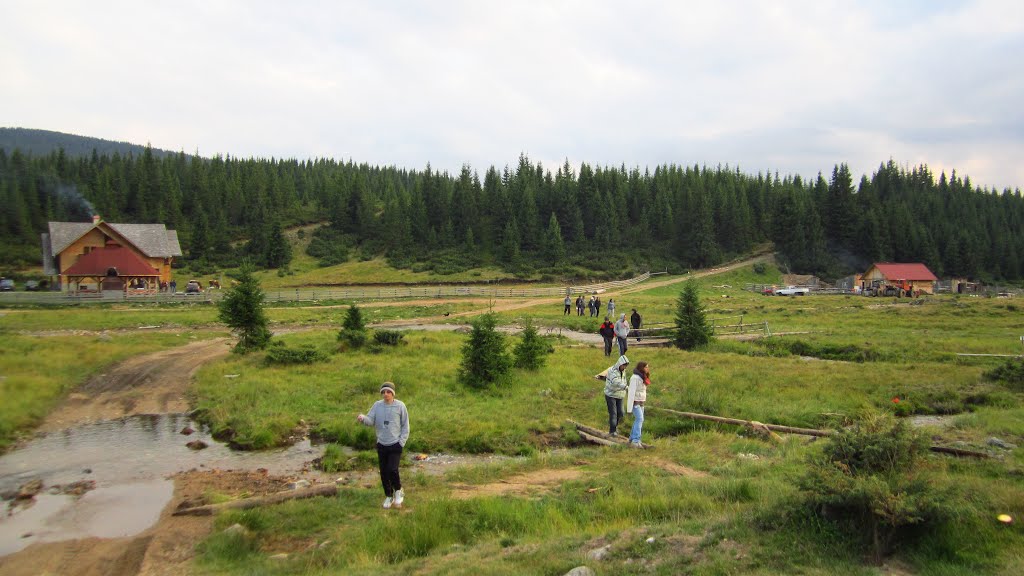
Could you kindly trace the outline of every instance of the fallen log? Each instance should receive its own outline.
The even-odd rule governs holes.
[[[608,446],[622,446],[622,444],[592,435],[585,432],[581,430],[577,430],[578,434],[584,439],[592,443]]]
[[[694,413],[678,411],[666,408],[648,407],[648,410],[658,410],[672,414],[689,418],[727,424],[743,426],[756,430],[761,428],[777,432],[820,437],[828,437],[834,435],[836,431],[801,428],[770,424],[764,424],[759,422]],[[933,452],[947,454],[963,457],[972,457],[984,459],[991,458],[988,453],[934,445],[928,448]]]
[[[627,438],[620,436],[611,436],[595,428],[571,420],[567,421],[576,427],[578,432],[584,432],[590,435],[607,441],[616,442],[620,444],[629,443]]]
[[[822,437],[826,437],[832,435],[834,431],[801,428],[763,423],[753,421],[715,416],[703,414],[687,412],[683,412],[665,408],[655,407],[648,407],[648,410],[659,410],[676,415],[694,419],[743,426],[754,429],[763,428],[776,432],[788,433]]]
[[[567,421],[575,426],[579,435],[585,440],[592,443],[608,446],[632,446],[627,438],[622,436],[612,436],[592,427],[570,420]],[[646,444],[642,444],[638,447],[643,450],[651,447]]]
[[[337,494],[337,486],[333,484],[323,484],[308,488],[286,491],[259,497],[248,498],[213,504],[191,507],[177,510],[171,515],[176,516],[188,515],[201,516],[211,515],[218,511],[232,509],[246,509],[273,504],[295,499],[300,499],[321,496],[332,496]]]

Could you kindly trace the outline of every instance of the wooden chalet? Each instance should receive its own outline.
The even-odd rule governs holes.
[[[880,282],[892,284],[908,284],[916,294],[924,293],[933,295],[935,291],[935,284],[938,279],[923,263],[875,263],[861,276],[861,288],[871,287],[875,282]]]
[[[69,222],[48,222],[48,232],[42,234],[43,272],[55,278],[62,291],[140,290],[153,293],[171,279],[171,266],[174,257],[182,254],[176,231],[167,229],[163,224],[122,224],[105,222],[95,215],[91,223]]]

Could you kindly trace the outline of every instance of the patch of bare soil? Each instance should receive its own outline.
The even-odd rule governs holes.
[[[456,499],[466,499],[478,497],[497,496],[536,496],[547,492],[567,481],[574,480],[582,476],[583,472],[577,469],[570,469],[556,470],[544,469],[515,476],[492,483],[479,485],[453,484],[452,497]]]
[[[115,419],[134,414],[148,414],[186,412],[189,408],[185,393],[193,375],[204,363],[227,355],[230,351],[230,341],[224,337],[212,340],[191,343],[181,347],[132,358],[113,367],[104,374],[97,375],[71,393],[63,403],[49,415],[40,427],[41,431],[50,432],[93,421]]]
[[[175,478],[175,494],[154,526],[134,537],[106,539],[94,538],[35,544],[17,553],[0,558],[0,573],[9,576],[61,575],[66,576],[179,576],[188,574],[195,547],[212,529],[213,517],[171,516],[181,503],[204,503],[205,494],[216,493],[231,497],[242,497],[266,495],[285,490],[288,480],[258,472],[228,471],[185,472]]]
[[[698,470],[682,465],[664,460],[658,459],[651,462],[651,464],[674,475],[681,476],[688,478],[697,479],[707,478],[708,474],[702,471]]]

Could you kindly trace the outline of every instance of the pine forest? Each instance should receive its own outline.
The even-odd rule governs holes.
[[[38,266],[40,236],[49,221],[87,221],[93,213],[110,222],[163,223],[178,232],[186,260],[230,268],[245,259],[265,268],[287,267],[291,255],[282,232],[294,225],[320,223],[307,250],[326,267],[362,255],[385,255],[396,268],[425,267],[443,273],[494,263],[518,274],[554,273],[575,265],[613,276],[638,269],[678,271],[717,264],[771,242],[791,271],[835,278],[875,262],[923,262],[939,276],[1014,282],[1024,280],[1024,203],[1019,189],[998,191],[973,186],[968,176],[933,174],[927,166],[903,167],[890,160],[857,182],[843,162],[812,180],[764,172],[750,175],[730,166],[666,165],[649,168],[562,164],[554,173],[523,155],[515,165],[478,172],[467,165],[456,175],[430,168],[414,170],[331,160],[204,158],[181,154],[160,155],[147,146],[141,154],[68,156],[63,149],[44,155],[0,150],[0,267]]]

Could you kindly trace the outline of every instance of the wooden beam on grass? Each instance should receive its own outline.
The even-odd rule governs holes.
[[[683,412],[665,408],[648,407],[648,409],[658,410],[672,414],[689,418],[720,423],[744,426],[756,430],[762,427],[775,432],[822,437],[828,437],[834,435],[836,431],[826,430],[810,429],[762,423],[754,421],[721,417],[697,413]],[[971,457],[983,459],[992,458],[988,453],[934,445],[929,447],[929,451],[963,457]]]

